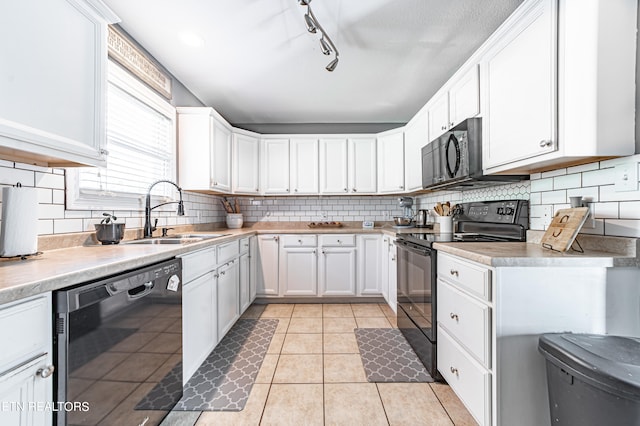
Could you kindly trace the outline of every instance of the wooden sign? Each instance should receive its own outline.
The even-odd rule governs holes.
[[[577,235],[587,219],[589,212],[589,207],[580,207],[576,208],[561,209],[557,211],[552,221],[541,240],[541,245],[545,248],[563,252],[568,251],[571,247]]]

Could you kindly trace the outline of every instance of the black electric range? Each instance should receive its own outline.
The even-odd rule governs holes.
[[[432,246],[434,242],[492,242],[525,241],[529,218],[529,204],[527,200],[507,200],[503,201],[474,202],[458,204],[454,210],[454,233],[404,233],[396,235],[396,245],[398,249],[397,312],[397,324],[432,377],[437,380],[442,379],[437,370],[436,347],[437,338],[435,325],[437,316],[436,295],[437,270],[436,251]]]

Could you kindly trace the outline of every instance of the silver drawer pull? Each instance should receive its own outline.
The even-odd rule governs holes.
[[[452,365],[450,368],[451,373],[457,375],[455,376],[459,376],[458,369],[453,367]]]
[[[451,275],[454,276],[458,277],[459,276],[459,272],[456,270],[451,269],[450,272]]]
[[[50,365],[45,368],[38,369],[36,373],[36,375],[42,378],[47,378],[51,376],[54,372],[56,368],[52,365]]]
[[[551,146],[554,143],[550,140],[542,140],[541,142],[540,140],[539,146],[542,148]]]
[[[302,244],[302,240],[300,238],[298,241],[299,244]]]
[[[456,321],[460,320],[459,319],[458,315],[454,313],[450,313],[450,318]]]

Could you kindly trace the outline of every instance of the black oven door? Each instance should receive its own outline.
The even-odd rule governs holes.
[[[435,271],[436,259],[436,251],[426,247],[421,246],[399,239],[396,243],[398,250],[398,280],[397,295],[398,299],[397,320],[398,327],[412,347],[433,378],[438,379],[439,375],[437,371],[436,360],[436,279]]]
[[[466,130],[461,131],[452,131],[446,134],[445,133],[444,145],[442,148],[442,152],[444,168],[443,172],[446,174],[446,179],[458,179],[467,177],[469,174],[468,151],[468,134]]]

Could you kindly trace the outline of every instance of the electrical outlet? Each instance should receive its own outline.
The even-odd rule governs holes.
[[[595,204],[592,202],[583,201],[583,206],[589,208],[589,214],[583,226],[583,228],[588,229],[595,229],[596,225],[595,214]]]
[[[615,165],[614,174],[615,192],[634,191],[638,190],[638,162],[634,160]]]

